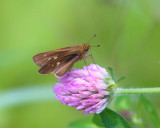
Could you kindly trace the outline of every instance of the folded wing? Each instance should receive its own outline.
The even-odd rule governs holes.
[[[53,73],[58,77],[61,77],[68,72],[69,68],[70,70],[74,64],[74,63],[78,61],[79,56],[76,52],[76,54],[72,54],[61,57],[54,60],[54,59],[49,60],[47,63],[46,65],[45,63],[44,67],[43,65],[39,71],[40,74],[48,74],[52,72]]]

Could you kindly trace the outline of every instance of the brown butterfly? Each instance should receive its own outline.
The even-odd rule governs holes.
[[[56,77],[61,77],[65,75],[72,67],[77,61],[84,59],[84,61],[86,66],[86,61],[85,61],[87,58],[91,58],[93,59],[92,55],[89,55],[88,57],[87,53],[90,49],[90,45],[87,43],[84,44],[75,46],[73,46],[67,47],[56,50],[51,51],[42,53],[40,53],[34,56],[33,59],[35,63],[36,64],[41,67],[39,71],[40,74],[45,74],[54,73]],[[94,37],[96,36],[95,34]],[[98,44],[97,47],[99,46]]]

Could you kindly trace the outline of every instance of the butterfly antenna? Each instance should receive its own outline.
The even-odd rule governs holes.
[[[90,40],[89,39],[87,43],[89,43],[92,39],[96,37],[96,34],[94,34],[94,35]]]
[[[100,45],[92,46],[91,44],[91,47],[100,47]]]

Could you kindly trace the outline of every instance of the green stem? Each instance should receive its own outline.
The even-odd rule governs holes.
[[[116,90],[117,94],[143,94],[156,93],[160,93],[160,87],[156,87],[154,88],[139,88],[131,89],[127,89],[117,88],[117,92]]]

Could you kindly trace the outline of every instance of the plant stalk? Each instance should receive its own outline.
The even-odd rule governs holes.
[[[134,88],[136,89],[131,88],[129,89],[117,88],[116,94],[147,94],[160,93],[160,87],[156,87],[152,88]]]

